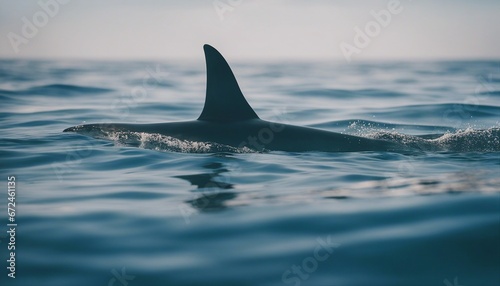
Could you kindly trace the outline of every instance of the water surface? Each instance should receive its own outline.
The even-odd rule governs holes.
[[[192,120],[197,118],[203,106],[205,82],[204,62],[103,62],[2,60],[0,66],[0,140],[1,172],[6,185],[8,174],[17,176],[17,279],[8,279],[5,272],[0,277],[1,285],[444,285],[500,285],[500,141],[500,65],[499,61],[322,63],[234,63],[233,70],[247,99],[262,119],[399,142],[419,152],[285,153],[222,148],[210,142],[184,142],[170,138],[132,134],[98,139],[61,131],[77,124],[113,122],[144,123]],[[0,193],[1,226],[0,247],[2,261],[7,260],[7,191]]]

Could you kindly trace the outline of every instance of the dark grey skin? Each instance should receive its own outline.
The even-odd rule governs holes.
[[[161,134],[184,140],[203,142],[214,142],[234,147],[247,147],[254,150],[286,151],[291,152],[317,151],[334,152],[371,151],[390,151],[401,150],[401,146],[391,142],[348,135],[311,128],[283,124],[266,121],[258,118],[226,123],[198,120],[182,122],[147,124],[92,124],[67,128],[64,132],[78,132],[88,134],[94,132],[98,135],[99,131],[112,132],[122,131],[127,132],[140,132]]]
[[[130,132],[139,132],[160,134],[183,140],[206,142],[213,142],[239,148],[246,147],[256,150],[282,151],[293,152],[318,151],[331,152],[374,151],[390,151],[401,150],[401,145],[392,142],[342,134],[313,128],[296,126],[266,121],[260,119],[245,99],[229,66],[220,53],[208,44],[204,46],[207,69],[207,85],[205,105],[199,119],[192,121],[149,124],[123,124],[119,123],[82,125],[68,128],[63,132],[74,132],[88,134],[108,133],[117,131]]]

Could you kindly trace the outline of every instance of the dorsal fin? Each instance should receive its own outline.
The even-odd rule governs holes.
[[[209,45],[204,45],[207,73],[207,80],[205,104],[202,112],[198,120],[215,121],[237,121],[258,118],[258,116],[250,106],[244,97],[232,72],[228,64],[221,54],[216,49]]]

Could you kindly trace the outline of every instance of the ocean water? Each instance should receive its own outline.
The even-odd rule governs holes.
[[[295,62],[230,63],[246,98],[262,119],[399,142],[409,148],[403,152],[296,153],[243,150],[206,142],[185,142],[171,138],[141,134],[122,134],[97,138],[61,131],[77,124],[113,122],[143,123],[181,121],[197,118],[204,104],[205,67],[203,62],[162,62],[44,61],[1,60],[0,65],[0,166],[4,188],[0,195],[0,225],[1,285],[366,285],[500,285],[500,61],[360,62]],[[16,189],[15,279],[8,277],[9,241],[7,176],[15,176]]]

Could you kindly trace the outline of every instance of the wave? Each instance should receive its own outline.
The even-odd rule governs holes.
[[[370,112],[371,115],[384,118],[410,119],[429,118],[438,118],[442,120],[451,122],[461,118],[463,119],[470,118],[481,118],[500,117],[500,106],[454,103],[444,103],[441,104],[410,105],[380,109]],[[359,114],[364,116],[366,110]]]
[[[348,99],[368,97],[368,98],[377,97],[391,98],[398,97],[406,96],[408,94],[388,90],[370,89],[349,90],[343,89],[330,89],[325,88],[321,89],[307,89],[296,91],[298,90],[287,90],[288,95],[289,94],[301,96],[313,96],[335,98],[343,98]]]
[[[395,132],[378,131],[373,133],[366,134],[366,137],[394,142],[402,145],[413,150],[430,151],[461,152],[500,152],[500,128],[494,128],[477,130],[470,128],[462,130],[458,130],[454,132],[450,132],[440,135],[431,134],[427,135],[420,135],[416,136],[403,134]]]
[[[477,94],[481,95],[486,96],[484,97],[491,96],[500,96],[500,90],[493,90],[489,91],[480,92]]]
[[[38,96],[40,95],[57,97],[71,95],[94,94],[98,94],[105,93],[113,91],[113,89],[97,87],[60,84],[51,84],[45,85],[37,86],[22,90],[15,91],[9,90],[0,90],[0,94],[15,95],[13,94],[24,95],[29,95]]]

